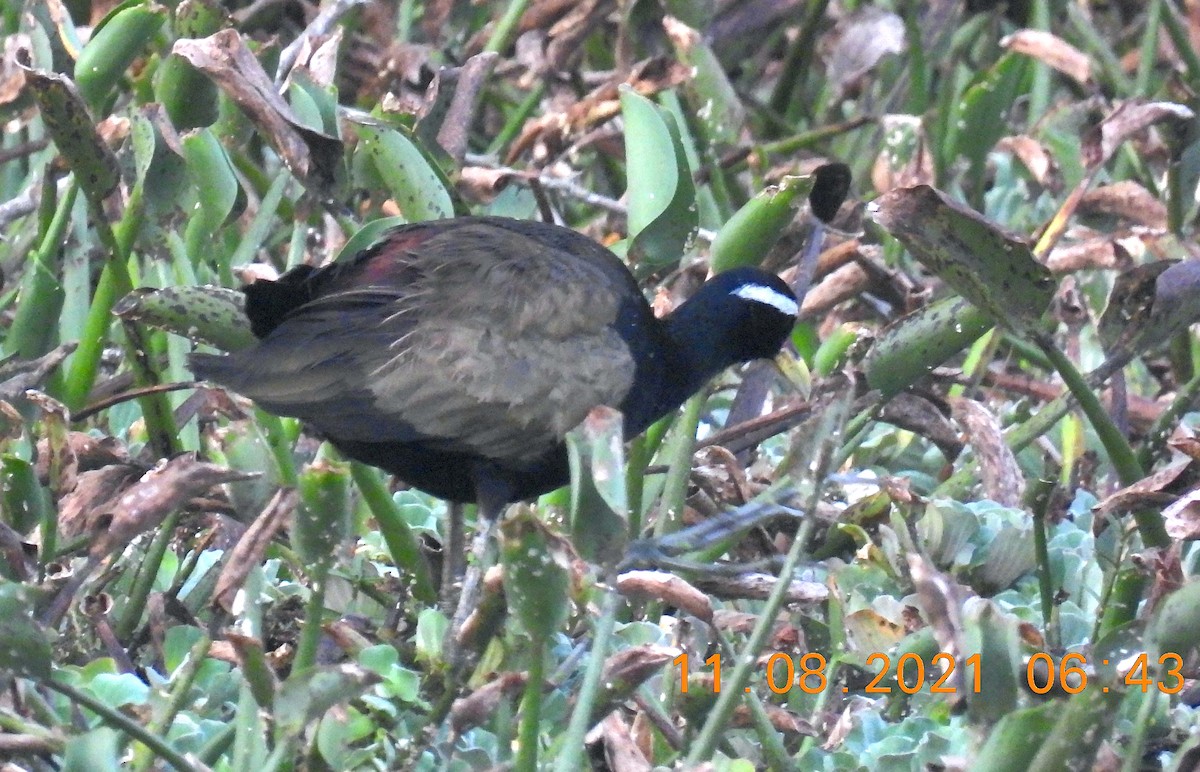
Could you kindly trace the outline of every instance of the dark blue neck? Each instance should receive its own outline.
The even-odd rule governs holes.
[[[625,433],[628,438],[635,436],[698,392],[712,377],[741,360],[728,346],[729,334],[719,315],[714,316],[710,309],[692,299],[686,302],[665,319],[659,320],[640,314],[636,308],[622,309],[617,326],[638,365],[633,386],[620,407],[625,416]],[[649,334],[633,334],[634,326],[647,326]]]

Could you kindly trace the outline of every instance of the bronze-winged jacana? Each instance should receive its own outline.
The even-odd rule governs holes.
[[[735,269],[712,278],[668,317],[656,319],[627,267],[607,249],[569,229],[549,224],[494,217],[464,217],[398,226],[358,255],[319,269],[301,265],[274,281],[257,281],[245,287],[246,312],[258,341],[254,347],[224,356],[193,355],[194,372],[249,397],[272,413],[300,418],[348,456],[383,469],[416,488],[453,502],[478,501],[482,515],[493,520],[507,503],[528,498],[564,485],[569,477],[564,435],[599,404],[621,409],[626,437],[635,436],[697,392],[715,374],[736,363],[775,356],[793,327],[798,305],[788,286],[776,276],[755,268]]]

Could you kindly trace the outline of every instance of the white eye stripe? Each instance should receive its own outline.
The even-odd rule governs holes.
[[[744,299],[768,305],[785,314],[795,316],[799,310],[799,306],[795,299],[772,288],[759,284],[748,283],[735,288],[731,294]]]

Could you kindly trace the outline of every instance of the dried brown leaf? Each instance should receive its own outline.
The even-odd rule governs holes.
[[[40,388],[49,376],[76,348],[76,343],[72,342],[63,344],[37,359],[27,360],[16,359],[3,362],[0,366],[0,400],[8,402],[17,402],[24,398],[27,391]]]
[[[611,712],[587,734],[587,741],[589,745],[600,743],[603,751],[607,769],[617,772],[649,772],[653,767],[634,738],[633,730],[627,721],[618,712]]]
[[[298,502],[298,495],[294,489],[285,488],[277,491],[264,508],[262,512],[245,531],[234,547],[227,553],[227,558],[216,583],[213,595],[214,602],[231,614],[236,613],[234,609],[236,596],[252,569],[260,564],[266,549],[280,529],[286,525],[294,512]]]
[[[1026,168],[1038,183],[1043,185],[1047,184],[1053,165],[1052,157],[1043,144],[1034,138],[1024,135],[1016,135],[1002,138],[997,144],[997,150],[1011,152]]]
[[[963,599],[958,585],[952,582],[921,556],[909,553],[907,557],[909,569],[920,603],[923,618],[932,629],[940,650],[956,658],[960,655],[963,627],[960,611]]]
[[[428,136],[427,124],[432,123],[436,133],[436,141],[457,164],[461,164],[468,148],[471,127],[475,125],[477,112],[481,96],[499,56],[493,52],[484,52],[471,57],[459,68],[442,67],[427,92],[417,131],[420,136]]]
[[[1047,267],[1056,274],[1070,273],[1084,269],[1110,269],[1117,268],[1119,264],[1118,248],[1111,236],[1103,236],[1064,246],[1054,248],[1045,260]]]
[[[1170,491],[1173,487],[1177,490],[1180,481],[1193,478],[1196,473],[1196,465],[1192,459],[1180,459],[1144,478],[1111,494],[1100,502],[1094,509],[1097,515],[1102,517],[1123,515],[1135,509],[1146,507],[1158,508],[1175,499],[1176,495]]]
[[[1194,116],[1194,112],[1184,105],[1168,102],[1144,102],[1132,100],[1120,103],[1097,127],[1086,133],[1081,144],[1081,155],[1091,169],[1103,165],[1123,142],[1155,124],[1164,121],[1188,121]]]
[[[698,589],[683,579],[669,572],[645,570],[635,570],[622,573],[617,580],[617,589],[623,596],[656,600],[682,609],[707,623],[712,620],[713,610],[710,598]]]
[[[707,595],[728,599],[758,599],[765,600],[771,593],[778,582],[778,578],[772,574],[752,573],[743,573],[735,576],[723,577],[719,576],[697,577],[695,585]],[[819,583],[793,579],[785,593],[785,604],[799,604],[820,603],[828,599],[828,588]]]
[[[513,699],[523,689],[528,679],[525,673],[506,672],[494,676],[488,683],[471,693],[456,700],[451,707],[450,716],[451,727],[456,734],[461,734],[490,720],[495,713],[501,701]]]
[[[198,461],[194,454],[181,455],[159,464],[119,497],[108,511],[100,513],[100,524],[104,529],[91,544],[90,553],[93,557],[103,557],[122,548],[138,535],[156,526],[190,499],[204,493],[216,484],[253,479],[259,475],[235,471],[218,465]]]
[[[1091,213],[1113,215],[1151,228],[1162,229],[1167,228],[1167,214],[1166,205],[1141,185],[1131,180],[1121,180],[1084,193],[1080,200],[1079,209],[1080,213]]]
[[[960,397],[952,397],[950,401],[952,412],[957,422],[964,427],[968,442],[974,450],[978,461],[984,490],[987,497],[1005,506],[1014,507],[1019,506],[1025,486],[1025,481],[1012,451],[1005,441],[999,421],[985,406],[975,401]]]
[[[1015,52],[1029,56],[1063,73],[1081,85],[1088,85],[1091,80],[1090,60],[1088,56],[1064,40],[1046,31],[1033,29],[1022,29],[1002,39],[1001,45]]]
[[[831,33],[822,40],[822,49],[826,52],[827,76],[843,91],[853,91],[864,77],[886,56],[903,52],[906,47],[906,38],[903,18],[896,14],[871,5],[843,18]]]
[[[1163,509],[1163,516],[1167,533],[1174,540],[1183,541],[1200,539],[1200,489],[1193,489]]]
[[[296,177],[319,193],[328,194],[337,184],[337,172],[342,156],[341,140],[305,127],[289,106],[279,95],[269,77],[236,30],[225,29],[207,38],[177,40],[172,51],[209,76],[242,110],[270,142]]]
[[[55,499],[59,499],[75,487],[78,468],[78,459],[69,440],[69,412],[64,404],[41,392],[31,390],[26,393],[26,398],[42,411],[42,424],[45,435],[45,445],[46,453],[45,466],[47,483]]]
[[[110,508],[115,499],[144,473],[144,468],[132,464],[116,463],[104,467],[82,472],[78,476],[74,488],[59,501],[59,513],[58,520],[59,532],[66,538],[95,533],[106,525]]]
[[[67,443],[76,460],[76,470],[77,474],[99,469],[115,464],[129,464],[129,454],[119,440],[111,436],[98,437],[84,432],[72,431],[67,434]],[[37,443],[37,461],[35,468],[40,480],[46,483],[49,479],[49,456],[50,452],[48,439],[44,438]]]
[[[32,48],[32,42],[28,34],[21,33],[4,36],[3,49],[0,53],[0,106],[7,106],[14,102],[20,97],[25,85],[24,71],[16,63],[15,55],[18,50],[26,50]]]

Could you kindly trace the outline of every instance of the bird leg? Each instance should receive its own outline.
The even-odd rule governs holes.
[[[444,612],[449,614],[454,605],[454,594],[453,589],[463,578],[464,562],[463,505],[453,501],[448,506],[445,537],[442,544],[441,589],[441,606]]]
[[[494,537],[496,526],[511,497],[511,489],[492,472],[489,465],[479,464],[475,470],[477,502],[476,532],[472,542],[471,555],[463,580],[461,593],[444,646],[446,659],[452,679],[467,674],[459,672],[467,665],[471,641],[465,639],[470,631],[464,629],[472,614],[477,610],[481,598],[484,572],[497,561],[497,550]]]

